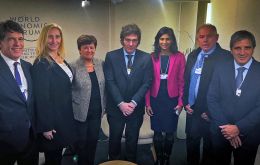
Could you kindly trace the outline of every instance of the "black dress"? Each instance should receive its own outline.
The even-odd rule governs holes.
[[[178,102],[178,97],[172,98],[169,97],[167,87],[168,79],[161,79],[160,82],[160,86],[158,94],[156,98],[151,96],[150,98],[151,100],[151,107],[153,111],[154,115],[152,116],[151,117],[151,129],[158,132],[164,132],[171,133],[176,131],[178,120],[178,115],[176,115],[174,108],[177,106]],[[164,73],[168,73],[169,57],[170,56],[161,56],[161,72]]]

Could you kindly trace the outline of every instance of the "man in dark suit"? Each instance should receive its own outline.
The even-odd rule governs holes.
[[[130,24],[123,27],[120,35],[121,43],[123,48],[118,49],[107,53],[104,68],[106,83],[106,87],[108,92],[107,97],[107,105],[106,109],[109,126],[109,159],[111,160],[120,159],[121,138],[125,127],[126,149],[126,160],[136,162],[136,154],[139,131],[143,121],[143,117],[145,106],[145,94],[152,82],[152,62],[149,54],[137,49],[141,38],[141,32],[138,26],[134,24]]]
[[[212,118],[211,129],[213,148],[216,165],[229,165],[231,161],[231,155],[233,151],[234,165],[254,165],[256,155],[260,139],[260,75],[259,77],[260,69],[260,64],[252,58],[253,53],[256,45],[255,39],[252,33],[242,30],[234,33],[231,37],[230,46],[233,57],[217,66],[213,75],[208,94],[208,107]]]
[[[33,128],[34,124],[33,119],[32,87],[30,72],[31,64],[21,59],[20,58],[23,53],[24,45],[24,31],[19,24],[10,20],[0,23],[0,47],[1,51],[0,58],[0,165],[13,165],[17,161],[18,165],[38,165],[38,153],[35,148],[33,141]]]
[[[218,36],[217,31],[215,26],[210,24],[204,24],[198,28],[196,38],[199,48],[191,52],[188,57],[185,72],[184,100],[183,102],[187,113],[186,120],[186,131],[187,137],[186,141],[187,151],[187,161],[188,165],[210,164],[211,156],[211,146],[209,129],[210,117],[208,113],[208,107],[206,102],[206,98],[209,84],[212,76],[213,71],[217,63],[222,60],[228,57],[230,53],[226,50],[222,49],[218,43]],[[202,138],[203,140],[203,147],[202,156],[200,156],[200,143]],[[201,163],[200,161],[200,157],[202,157]]]

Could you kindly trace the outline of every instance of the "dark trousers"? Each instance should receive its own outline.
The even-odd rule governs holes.
[[[193,136],[189,134],[187,134],[186,142],[187,156],[187,164],[190,165],[211,165],[212,161],[212,146],[210,137],[210,133],[208,132],[201,136]],[[203,143],[202,155],[202,159],[200,163],[200,160],[201,150],[200,152],[201,139]]]
[[[136,117],[131,116],[127,117],[115,116],[108,115],[107,117],[109,125],[109,134],[110,132],[109,139],[109,159],[112,160],[120,159],[121,155],[120,156],[121,150],[121,140],[124,128],[125,126],[125,136],[126,142],[125,140],[126,150],[126,160],[136,163],[136,156],[137,146],[140,128],[143,122],[143,115],[135,116]]]
[[[165,164],[168,165],[169,163],[169,159],[171,154],[174,141],[174,133],[166,133],[164,137],[162,132],[159,132],[155,131],[154,134],[153,138],[153,142],[156,154],[157,159],[155,164],[159,164],[161,165]]]
[[[44,150],[45,160],[45,165],[61,165],[62,157],[62,152],[63,148],[58,149],[45,151]]]
[[[225,139],[223,135],[219,132],[217,133],[212,134],[212,139],[213,149],[214,159],[215,165],[230,165],[231,161],[232,154],[233,152],[234,161],[234,165],[254,165],[255,159],[257,153],[258,145],[256,141],[255,137],[251,136],[252,137],[241,137],[242,142],[242,146],[236,149],[235,149],[231,146],[229,141]]]
[[[36,142],[33,137],[32,132],[30,132],[30,139],[27,146],[23,152],[18,153],[14,153],[10,154],[11,153],[5,154],[0,153],[0,164],[3,165],[14,165],[14,164],[16,161],[18,165],[38,165],[39,158],[39,154],[38,149]]]
[[[77,122],[77,126],[79,130],[79,135],[82,136],[78,138],[80,139],[77,143],[77,147],[76,151],[78,155],[78,165],[94,165],[95,156],[96,150],[99,134],[101,122],[101,119],[100,114],[98,117],[92,118],[88,116],[86,122],[82,123]]]

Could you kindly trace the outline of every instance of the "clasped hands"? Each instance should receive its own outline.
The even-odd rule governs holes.
[[[128,116],[132,114],[133,113],[136,106],[133,102],[125,103],[127,102],[123,102],[119,105],[119,109],[120,109],[124,116]]]
[[[231,146],[233,146],[235,149],[243,145],[242,144],[240,137],[239,138],[239,134],[240,132],[237,126],[235,125],[228,124],[226,125],[219,126],[219,127],[221,130],[222,135],[230,142]]]
[[[54,138],[54,134],[56,133],[56,130],[50,130],[52,131],[43,132],[43,135],[46,139],[51,140]]]

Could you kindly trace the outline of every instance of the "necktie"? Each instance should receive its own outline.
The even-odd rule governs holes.
[[[191,106],[195,103],[196,95],[196,91],[197,81],[200,76],[200,74],[196,73],[195,72],[197,68],[201,68],[202,70],[202,68],[206,54],[202,53],[204,54],[201,54],[201,58],[198,60],[193,68],[191,73],[191,77],[189,91],[189,96],[188,101],[190,106]]]
[[[133,64],[132,61],[132,59],[133,55],[126,55],[128,59],[127,65],[127,69],[131,69]]]
[[[14,62],[14,73],[17,84],[21,90],[22,87],[22,83],[20,74],[18,70],[18,66],[19,62]],[[21,91],[24,97],[25,98],[26,98],[25,94],[23,90],[23,88]]]
[[[240,67],[238,68],[237,69],[238,73],[236,77],[236,87],[237,89],[240,88],[241,85],[243,81],[243,72],[244,72],[246,68],[244,67]]]

